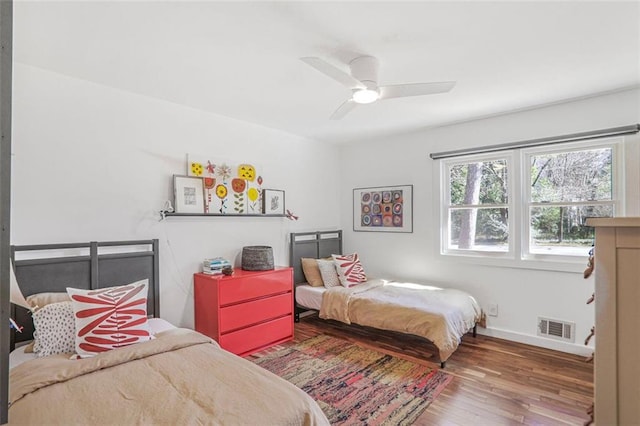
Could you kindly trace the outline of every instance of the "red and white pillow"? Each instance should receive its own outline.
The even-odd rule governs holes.
[[[356,252],[351,254],[343,255],[337,255],[333,254],[332,256],[339,278],[341,285],[345,287],[350,287],[366,281],[368,281],[363,267]]]
[[[102,352],[133,344],[150,340],[151,336],[147,322],[147,295],[148,279],[127,285],[93,290],[83,290],[71,288],[66,289],[71,299],[75,318],[75,349],[79,357],[84,358],[94,356]]]

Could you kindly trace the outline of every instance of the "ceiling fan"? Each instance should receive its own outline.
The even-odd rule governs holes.
[[[380,100],[403,97],[427,95],[448,92],[455,86],[456,81],[418,83],[378,86],[378,75],[379,61],[373,56],[362,56],[354,59],[349,63],[350,70],[349,74],[320,58],[316,57],[304,57],[300,59],[320,72],[344,85],[352,90],[352,97],[346,101],[331,115],[330,119],[337,120],[342,118],[360,104],[368,104]]]

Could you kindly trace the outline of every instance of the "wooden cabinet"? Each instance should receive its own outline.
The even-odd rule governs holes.
[[[595,368],[595,425],[640,425],[640,405],[637,400],[640,393],[640,218],[588,219],[587,224],[596,227],[595,254],[595,279],[596,283],[595,300],[596,321]]]
[[[288,267],[278,267],[274,270],[262,271],[252,271],[236,270],[232,276],[214,275],[199,273],[194,274],[194,291],[195,329],[200,332],[216,340],[224,349],[241,356],[247,355],[293,338],[293,269]]]

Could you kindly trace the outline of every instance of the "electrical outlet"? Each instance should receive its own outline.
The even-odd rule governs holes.
[[[488,310],[487,314],[490,316],[498,317],[498,305],[494,303],[490,303],[492,304],[488,304]]]

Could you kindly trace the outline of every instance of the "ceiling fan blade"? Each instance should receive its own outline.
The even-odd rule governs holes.
[[[449,82],[438,82],[424,83],[404,84],[384,86],[380,87],[380,99],[385,99],[401,97],[417,96],[435,94],[447,92],[451,90],[455,86],[456,82],[454,80]]]
[[[315,57],[302,57],[301,60],[325,75],[335,80],[349,88],[365,88],[364,84],[347,73],[332,65],[322,59]]]
[[[349,99],[342,104],[338,108],[330,117],[331,120],[338,120],[342,118],[356,107],[358,104],[351,99]]]

